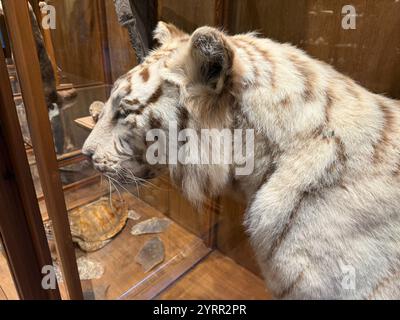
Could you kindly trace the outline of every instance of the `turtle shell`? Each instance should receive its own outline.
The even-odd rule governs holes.
[[[85,251],[93,251],[99,249],[105,245],[117,234],[122,230],[126,223],[128,218],[128,211],[126,203],[121,200],[112,200],[112,206],[111,208],[109,199],[105,198],[98,199],[99,200],[85,206],[72,210],[69,214],[70,227],[73,240]]]

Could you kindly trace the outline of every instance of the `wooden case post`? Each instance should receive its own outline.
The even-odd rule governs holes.
[[[60,299],[60,294],[57,285],[54,289],[46,290],[41,285],[43,277],[41,272],[44,265],[53,265],[43,226],[29,167],[14,101],[3,51],[0,49],[0,80],[1,85],[0,96],[0,117],[1,121],[0,134],[0,166],[1,170],[0,183],[0,230],[6,250],[9,264],[20,299]]]
[[[34,40],[28,11],[27,0],[2,0],[13,49],[14,57],[20,81],[21,89],[32,139],[33,146],[47,210],[53,224],[55,240],[67,289],[70,299],[81,300],[83,296],[69,224],[66,206],[61,183],[52,135],[51,127],[46,106],[38,58],[36,53]]]

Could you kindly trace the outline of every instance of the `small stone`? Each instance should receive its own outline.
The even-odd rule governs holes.
[[[79,274],[80,279],[82,280],[86,280],[99,279],[103,276],[104,272],[104,268],[102,264],[96,261],[89,259],[88,258],[83,256],[77,259],[77,263]],[[54,268],[57,280],[60,282],[64,281],[63,280],[62,271],[61,273],[60,267],[58,263],[54,263]]]
[[[135,220],[135,221],[140,219],[141,217],[141,215],[134,210],[129,210],[128,213],[128,219]]]
[[[146,220],[137,224],[132,227],[131,232],[132,235],[152,234],[156,233],[160,233],[166,230],[166,228],[170,225],[171,221],[169,219],[163,218],[152,218],[147,220]]]
[[[163,242],[157,237],[155,237],[146,242],[138,254],[135,259],[136,262],[141,265],[145,272],[149,272],[151,270],[156,266],[164,261],[165,255],[165,251]]]
[[[102,264],[96,261],[89,259],[85,257],[79,257],[77,261],[78,268],[81,281],[82,280],[87,280],[98,279],[102,277],[104,273],[104,268]]]

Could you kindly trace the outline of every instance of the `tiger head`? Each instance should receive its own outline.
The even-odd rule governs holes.
[[[115,82],[110,97],[99,115],[97,123],[84,144],[83,153],[92,159],[95,168],[104,174],[117,179],[121,182],[142,181],[155,177],[168,167],[174,181],[181,185],[183,190],[189,190],[193,201],[201,200],[206,191],[213,192],[221,188],[228,178],[229,170],[228,166],[190,166],[190,174],[185,166],[178,164],[154,164],[148,162],[147,153],[149,145],[148,132],[153,129],[169,130],[170,123],[176,123],[179,131],[188,128],[214,128],[231,127],[233,119],[229,115],[231,94],[230,93],[233,83],[232,70],[234,55],[228,44],[226,36],[219,30],[209,27],[198,28],[191,36],[170,24],[160,22],[153,34],[160,46],[149,54],[142,64],[137,66]],[[156,156],[168,158],[168,154],[161,155]]]

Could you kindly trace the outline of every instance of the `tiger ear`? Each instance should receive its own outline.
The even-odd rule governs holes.
[[[218,92],[222,90],[227,79],[230,75],[232,71],[234,53],[232,48],[228,42],[227,37],[223,32],[211,27],[200,27],[192,35],[190,41],[190,56],[192,60],[192,77],[194,81],[208,86]]]
[[[187,34],[175,26],[175,25],[163,22],[164,21],[159,21],[156,28],[153,33],[153,35],[154,39],[158,41],[161,45],[170,41],[174,38],[178,38],[182,37],[187,36]]]

